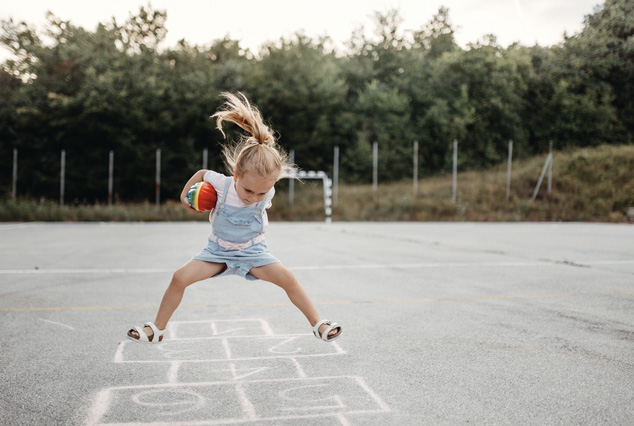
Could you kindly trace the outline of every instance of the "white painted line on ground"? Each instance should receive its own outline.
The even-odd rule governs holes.
[[[81,269],[12,269],[0,270],[0,274],[108,274],[112,273],[135,274],[170,273],[174,271],[173,269],[143,269],[135,268],[125,269],[121,268],[115,269]]]
[[[224,338],[221,340],[223,348],[225,351],[226,359],[228,360],[232,359],[232,354],[231,349],[228,342],[228,339]]]
[[[296,368],[299,376],[301,378],[306,378],[307,376],[303,368],[295,358],[289,358],[293,364]]]
[[[12,225],[4,225],[0,226],[0,231],[4,231],[18,229],[28,228],[36,226],[36,224],[14,224]]]
[[[40,320],[45,322],[63,327],[71,330],[75,331],[75,328],[71,326],[57,322],[48,320],[41,318],[39,318]]]
[[[175,390],[198,397],[199,403],[205,400],[198,389],[211,388],[217,390],[218,387],[225,386],[235,391],[238,397],[238,402],[246,417],[226,418],[216,419],[212,418],[189,421],[186,424],[230,424],[249,423],[257,420],[268,421],[332,417],[336,418],[344,425],[348,424],[345,416],[359,414],[387,413],[392,411],[369,387],[361,377],[355,376],[328,376],[324,377],[298,378],[290,378],[238,381],[224,381],[152,384],[123,386],[116,386],[103,390],[96,395],[86,423],[90,425],[120,424],[122,423],[102,423],[101,421],[108,412],[111,403],[121,399],[116,394],[131,396],[134,403],[146,406],[164,404],[159,402],[153,402],[151,398],[144,402],[141,396],[158,394],[166,390]],[[245,387],[278,383],[285,384],[292,387],[284,390],[282,394],[301,389],[330,386],[336,386],[337,381],[344,384],[349,381],[353,382],[363,390],[376,405],[372,407],[347,407],[339,395],[326,396],[322,400],[334,400],[336,406],[312,406],[296,407],[306,413],[299,415],[258,415],[256,407],[249,399]],[[344,412],[311,414],[307,411],[321,409],[335,409],[348,409]],[[168,421],[143,423],[145,424],[166,425],[183,425],[182,421]],[[174,402],[173,407],[183,402]],[[282,413],[287,410],[281,408]],[[137,424],[127,422],[124,424]]]
[[[180,361],[172,361],[171,365],[168,371],[167,379],[167,383],[173,384],[178,383],[178,374],[181,363]]]
[[[555,260],[527,261],[472,262],[423,262],[419,263],[369,264],[320,265],[289,266],[288,268],[295,271],[328,270],[366,269],[421,268],[448,268],[459,267],[463,268],[476,267],[526,267],[572,265],[580,266],[589,265],[600,265],[604,266],[615,265],[634,265],[634,259],[630,260],[586,260],[582,261]],[[79,268],[75,269],[0,269],[0,274],[125,274],[143,274],[172,273],[174,269],[148,268],[122,268],[86,269]]]
[[[339,421],[341,424],[341,426],[352,426],[347,420],[344,414],[342,413],[340,413],[336,415],[336,417]]]
[[[247,396],[243,386],[242,382],[237,382],[234,388],[238,396],[238,400],[241,407],[243,411],[246,415],[246,420],[257,420],[259,417],[254,406],[250,401]]]
[[[182,339],[157,346],[160,353],[129,341],[121,342],[115,352],[114,363],[169,363],[167,371],[167,383],[109,387],[96,394],[87,421],[87,425],[139,424],[137,417],[126,412],[131,409],[151,409],[157,411],[148,417],[143,424],[154,425],[182,425],[185,420],[165,417],[185,414],[192,416],[186,424],[248,424],[280,421],[284,424],[295,421],[330,418],[342,426],[351,426],[348,415],[390,412],[389,407],[369,387],[361,377],[349,376],[308,377],[297,358],[346,354],[335,341],[328,345],[315,346],[312,350],[328,350],[330,353],[311,353],[297,356],[299,338],[312,338],[311,334],[276,335],[265,319],[240,319],[173,322],[169,335],[180,326],[184,327],[183,335],[199,331],[222,335],[206,343],[217,346],[217,351],[210,351],[200,339]],[[251,331],[259,329],[269,335],[224,336],[223,327],[229,332],[238,330]],[[223,403],[226,412],[203,410],[211,407],[219,393],[229,396]],[[261,342],[265,343],[264,349],[255,351],[263,356],[249,357],[251,351],[244,352],[244,348]],[[201,362],[227,362],[226,367],[191,367]],[[126,350],[131,350],[133,357],[142,356],[137,360],[124,360]],[[178,378],[184,368],[186,377],[194,377],[194,382]],[[224,351],[227,359],[213,359]],[[266,356],[268,354],[293,354],[290,356]],[[262,399],[261,392],[265,392],[269,395]],[[192,360],[191,355],[204,357]],[[172,355],[178,355],[183,357],[175,360]],[[158,355],[168,359],[153,359]],[[203,382],[196,382],[202,378],[208,378]],[[220,380],[209,379],[218,376]],[[283,377],[290,372],[290,377]]]

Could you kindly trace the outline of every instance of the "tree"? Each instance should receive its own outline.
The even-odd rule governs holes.
[[[605,96],[593,96],[597,102],[609,102],[608,106],[600,103],[597,107],[605,109],[611,104],[615,110],[609,114],[616,114],[621,125],[616,128],[611,120],[607,120],[602,138],[607,141],[633,143],[634,125],[634,2],[627,0],[606,0],[603,6],[597,8],[593,14],[586,16],[583,30],[577,35],[567,38],[564,45],[565,60],[569,67],[568,79],[576,80],[571,87],[578,94],[585,92],[589,97],[593,93],[605,93],[606,89],[612,92]]]
[[[405,162],[404,159],[411,158],[413,135],[409,111],[409,99],[398,91],[374,79],[360,95],[358,101],[358,110],[363,118],[357,148],[347,155],[347,161],[358,161],[357,153],[367,151],[373,142],[378,142],[380,148],[379,165],[379,177],[383,180],[396,180],[411,174],[411,161]],[[371,176],[371,170],[366,170],[366,176]]]
[[[345,101],[346,85],[340,74],[338,60],[333,53],[325,50],[325,40],[315,42],[301,34],[296,34],[293,38],[264,45],[260,53],[261,58],[251,69],[247,75],[248,87],[246,95],[257,105],[271,125],[279,134],[279,143],[288,150],[293,149],[299,166],[304,169],[320,169],[328,167],[332,164],[333,146],[338,145],[345,146],[350,136],[351,122]]]

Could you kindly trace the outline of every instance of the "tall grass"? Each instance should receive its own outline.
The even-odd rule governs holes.
[[[554,153],[551,194],[547,193],[546,178],[542,184],[534,202],[531,198],[546,159],[546,155],[514,162],[512,166],[511,188],[508,202],[506,198],[507,166],[503,164],[483,172],[469,171],[459,173],[458,178],[456,202],[451,201],[452,191],[452,175],[432,177],[419,181],[418,193],[414,195],[412,182],[408,181],[379,185],[375,200],[371,185],[339,185],[339,201],[333,208],[333,220],[340,221],[573,221],[626,222],[626,209],[634,206],[634,146],[601,146],[597,148]],[[315,220],[315,213],[319,212],[323,218],[323,198],[320,187],[312,185],[295,185],[296,202],[293,211],[286,205],[277,207],[271,216],[286,220]],[[278,204],[286,194],[279,194],[276,198]]]
[[[55,202],[44,200],[37,201],[30,199],[22,199],[14,200],[8,199],[0,203],[0,221],[88,221],[148,221],[180,221],[207,220],[207,215],[199,215],[189,212],[179,203],[175,201],[169,201],[163,204],[157,209],[154,204],[147,203],[129,204],[117,204],[112,206],[102,205],[91,205],[61,206]]]
[[[338,201],[333,207],[332,220],[337,221],[580,221],[625,222],[627,209],[634,206],[634,146],[601,146],[597,148],[554,153],[551,194],[547,193],[545,179],[535,201],[530,200],[546,158],[542,156],[514,162],[509,201],[506,200],[506,164],[482,172],[466,171],[458,174],[457,201],[451,201],[452,188],[451,175],[439,176],[424,179],[419,182],[418,193],[414,195],[412,181],[380,184],[375,195],[371,185],[354,185],[340,184]],[[0,221],[180,221],[207,220],[207,214],[197,215],[186,210],[176,201],[167,201],[158,209],[151,203],[61,207],[54,202],[7,198],[0,202]],[[269,216],[270,220],[317,221],[324,220],[324,207],[323,190],[320,182],[308,181],[295,184],[294,201],[292,209],[289,202],[287,185],[280,184]]]

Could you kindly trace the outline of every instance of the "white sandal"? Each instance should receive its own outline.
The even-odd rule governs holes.
[[[330,320],[320,320],[313,328],[313,333],[316,338],[323,340],[327,342],[332,341],[340,337],[342,333],[342,328],[339,324],[335,322],[331,322]],[[322,334],[319,331],[320,326],[324,324],[328,324],[329,326]],[[333,329],[338,329],[337,333],[331,336],[329,334]]]
[[[146,343],[157,344],[162,342],[164,334],[166,330],[159,330],[157,326],[153,322],[149,322],[141,326],[137,326],[129,330],[127,335],[130,340],[140,343]],[[143,328],[147,326],[153,330],[153,334],[150,338],[144,331]],[[138,338],[132,335],[131,332],[136,332],[139,336]]]

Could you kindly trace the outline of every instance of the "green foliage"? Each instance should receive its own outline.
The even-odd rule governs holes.
[[[339,61],[332,52],[326,50],[324,41],[316,43],[301,34],[296,34],[294,38],[263,46],[260,53],[261,57],[256,66],[250,68],[246,75],[247,85],[246,91],[269,120],[272,127],[278,132],[280,144],[288,150],[293,149],[303,169],[321,169],[331,163],[333,148],[337,145],[346,145],[350,135],[349,115],[346,111],[345,96],[345,82],[339,72]]]
[[[18,195],[50,199],[58,198],[60,150],[67,154],[66,197],[71,202],[102,203],[106,200],[108,152],[115,152],[115,193],[118,201],[154,201],[155,149],[162,151],[162,199],[176,198],[188,177],[201,166],[202,149],[209,149],[209,167],[223,172],[220,134],[208,117],[219,107],[221,91],[244,91],[278,133],[281,145],[293,151],[300,168],[331,171],[334,146],[341,147],[341,180],[370,183],[372,172],[372,142],[379,142],[379,181],[395,181],[412,174],[412,141],[420,141],[419,175],[434,175],[451,169],[451,141],[460,141],[460,170],[485,168],[504,161],[508,139],[514,140],[514,158],[525,158],[545,151],[551,139],[558,149],[634,142],[634,4],[629,0],[608,0],[586,17],[583,30],[552,47],[513,45],[503,49],[491,35],[462,49],[456,43],[448,8],[441,8],[421,29],[402,29],[403,20],[396,9],[375,14],[371,36],[362,28],[352,34],[345,53],[332,51],[328,38],[312,39],[302,34],[263,44],[257,53],[241,48],[239,41],[224,38],[199,47],[182,40],[175,46],[164,48],[167,14],[148,5],[122,23],[111,20],[90,31],[48,13],[43,32],[25,22],[3,21],[0,42],[14,54],[0,69],[0,194],[10,192],[13,149],[19,150]],[[238,129],[230,129],[229,138],[236,138]]]

